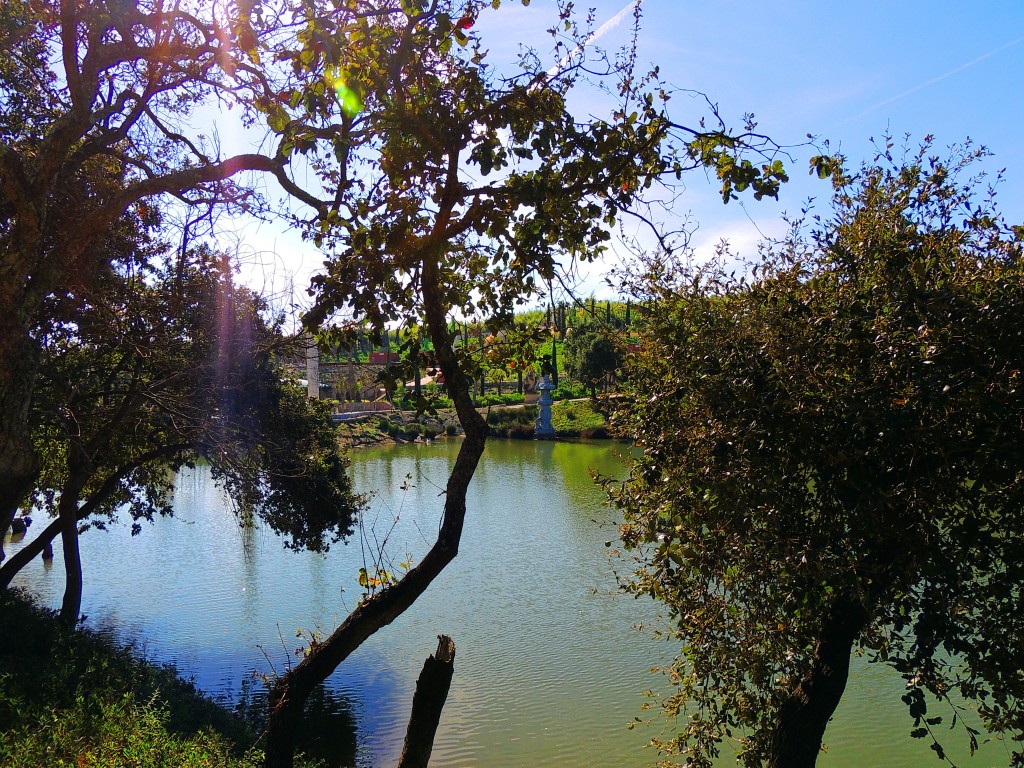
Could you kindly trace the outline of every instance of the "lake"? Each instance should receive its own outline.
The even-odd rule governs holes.
[[[629,563],[617,556],[615,518],[588,473],[620,474],[622,445],[492,440],[470,488],[467,520],[459,556],[412,609],[373,637],[340,667],[316,702],[310,749],[364,767],[396,764],[416,678],[439,633],[451,634],[456,644],[455,676],[439,729],[430,766],[514,768],[541,766],[636,768],[653,764],[658,755],[643,745],[661,726],[625,728],[641,711],[642,691],[663,685],[651,668],[672,658],[670,643],[653,640],[649,630],[660,625],[657,604],[618,592],[615,572],[628,573]],[[360,532],[325,555],[287,551],[267,529],[239,530],[229,504],[203,467],[181,473],[174,495],[175,517],[155,521],[133,539],[128,522],[82,535],[85,588],[83,607],[90,625],[134,645],[151,660],[172,663],[214,697],[241,708],[258,706],[266,691],[259,675],[286,668],[303,642],[296,634],[331,630],[359,600],[358,571],[383,544],[395,564],[419,557],[436,535],[446,477],[459,446],[455,440],[357,451],[351,469],[358,490],[375,492]],[[911,722],[901,701],[902,681],[890,672],[858,662],[838,714],[825,737],[830,749],[818,766],[939,766],[925,742],[908,738]],[[57,607],[64,585],[58,545],[56,568],[34,561],[15,581]],[[972,766],[1007,765],[1005,749],[994,743],[967,764]]]

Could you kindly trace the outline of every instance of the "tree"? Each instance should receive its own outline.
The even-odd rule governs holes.
[[[610,328],[588,325],[577,329],[568,337],[564,346],[563,356],[566,372],[575,379],[590,387],[592,396],[596,396],[596,386],[617,370],[622,362],[622,357],[619,340]]]
[[[311,219],[298,222],[329,256],[324,272],[313,280],[316,305],[305,320],[313,328],[342,311],[382,335],[390,324],[424,328],[466,436],[446,487],[444,516],[436,542],[415,568],[394,584],[388,579],[368,593],[353,613],[273,686],[265,740],[268,766],[291,766],[295,730],[306,698],[362,641],[407,609],[457,554],[466,511],[466,491],[484,448],[487,426],[472,405],[468,383],[481,376],[484,351],[456,345],[450,323],[454,315],[488,317],[488,331],[513,346],[524,331],[513,323],[514,310],[554,281],[560,260],[599,256],[620,213],[632,211],[643,191],[694,167],[713,166],[729,190],[751,187],[757,196],[774,193],[785,176],[777,160],[758,167],[740,155],[754,145],[769,153],[775,148],[750,130],[736,136],[725,129],[691,129],[671,121],[662,107],[671,94],[632,69],[633,55],[587,62],[586,34],[574,26],[569,2],[560,7],[560,25],[570,42],[558,42],[556,67],[546,69],[535,52],[527,52],[512,75],[500,75],[486,63],[486,52],[473,29],[479,14],[499,1],[389,2],[342,0],[333,11],[310,4],[297,19],[299,45],[275,55],[295,73],[286,103],[268,109],[268,122],[287,152],[305,156],[329,195]],[[616,104],[605,119],[578,120],[567,107],[567,94],[587,72],[602,69]]]
[[[93,247],[127,211],[145,218],[150,198],[167,194],[187,203],[245,202],[246,194],[229,180],[245,169],[272,173],[291,194],[309,198],[288,179],[280,154],[221,156],[217,140],[206,139],[192,124],[196,106],[212,98],[239,111],[241,120],[252,122],[254,102],[270,100],[275,91],[259,63],[258,47],[276,32],[273,14],[264,18],[259,2],[221,5],[200,2],[75,0],[5,3],[0,15],[0,307],[0,468],[0,534],[32,486],[39,468],[28,421],[40,352],[32,332],[46,297],[73,289],[104,269],[105,249]]]
[[[229,491],[244,519],[261,519],[290,538],[290,545],[320,551],[349,533],[359,501],[352,490],[328,414],[283,380],[272,356],[283,345],[280,334],[260,319],[261,302],[249,292],[233,286],[227,261],[205,247],[189,252],[185,264],[162,261],[163,247],[131,228],[129,220],[117,234],[121,252],[107,260],[111,267],[89,288],[51,297],[46,308],[47,325],[34,330],[42,348],[32,414],[40,473],[30,500],[34,507],[58,519],[0,568],[0,587],[7,587],[18,570],[58,534],[62,536],[66,584],[61,616],[68,625],[78,623],[83,585],[78,539],[81,524],[101,527],[121,509],[137,520],[170,513],[168,503],[176,469],[204,458]]]
[[[889,141],[874,162],[850,177],[837,159],[818,158],[815,167],[835,180],[834,217],[769,249],[748,277],[732,278],[721,267],[671,267],[653,262],[639,292],[645,301],[640,350],[627,366],[632,397],[624,399],[614,423],[643,450],[624,485],[608,485],[625,516],[624,539],[644,560],[632,587],[666,602],[682,648],[670,674],[678,690],[660,702],[666,714],[686,719],[677,736],[658,745],[667,752],[687,754],[694,766],[710,766],[724,740],[737,740],[741,765],[814,766],[827,723],[845,688],[851,653],[858,649],[904,676],[913,737],[928,738],[940,758],[945,754],[934,727],[941,721],[957,724],[967,701],[988,730],[1017,744],[1011,764],[1024,765],[1024,682],[1019,673],[1024,634],[1024,402],[1020,391],[1024,359],[1024,269],[1021,227],[1008,228],[994,211],[991,196],[977,200],[978,180],[964,178],[983,151],[962,149],[943,162],[923,150],[894,159]],[[965,738],[973,752],[978,733],[968,724]]]

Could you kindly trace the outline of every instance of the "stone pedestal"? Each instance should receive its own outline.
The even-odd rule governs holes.
[[[319,358],[318,345],[315,338],[307,334],[304,339],[306,346],[306,367],[307,389],[308,397],[315,399],[319,399],[320,395],[319,382]]]
[[[555,430],[551,422],[551,411],[552,399],[551,392],[554,388],[548,375],[544,374],[536,388],[539,393],[538,404],[540,408],[539,415],[535,422],[535,439],[555,439]]]

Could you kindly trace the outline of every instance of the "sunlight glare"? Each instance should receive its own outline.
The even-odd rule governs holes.
[[[325,73],[325,78],[328,84],[335,92],[343,113],[348,117],[353,117],[363,110],[363,104],[357,93],[346,85],[340,67],[329,67]]]

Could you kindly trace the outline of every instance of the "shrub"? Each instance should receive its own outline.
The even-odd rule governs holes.
[[[474,402],[477,407],[487,407],[499,405],[514,405],[524,403],[524,395],[516,393],[500,395],[496,394],[488,394],[474,398]]]
[[[552,407],[552,423],[557,435],[568,437],[608,437],[606,420],[603,415],[595,411],[590,401],[562,401],[555,403]]]
[[[535,435],[535,426],[532,424],[519,424],[513,425],[508,428],[507,437],[514,439],[532,439]]]
[[[578,383],[571,383],[565,384],[563,383],[551,393],[554,400],[580,399],[588,396],[588,392],[582,384]]]
[[[21,594],[10,592],[0,598],[0,764],[12,768],[65,765],[86,768],[153,768],[173,765],[185,768],[255,768],[263,763],[258,750],[245,751],[245,747],[255,736],[243,723],[202,695],[168,668],[151,666],[137,659],[130,650],[116,648],[107,639],[87,630],[68,632],[60,627],[53,613],[35,607]]]
[[[491,409],[487,415],[487,421],[492,435],[502,437],[532,437],[535,420],[539,411],[538,407],[532,405],[518,408],[500,407]]]

